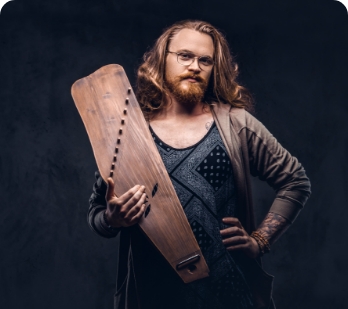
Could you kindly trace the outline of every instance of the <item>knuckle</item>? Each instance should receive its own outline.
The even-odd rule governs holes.
[[[140,210],[141,208],[141,205],[135,205],[133,208],[134,212],[135,210],[137,214]]]
[[[232,238],[228,238],[227,241],[228,244],[235,244],[233,243],[237,240],[236,239],[231,237]]]
[[[126,197],[127,199],[131,199],[136,193],[137,192],[137,188],[135,187],[131,188],[128,192],[127,190]]]
[[[133,203],[137,203],[139,200],[141,196],[140,197],[139,193],[136,193],[132,196],[131,200]]]
[[[133,193],[129,193],[127,196],[127,201],[129,201],[133,199],[135,194],[135,192]]]
[[[120,217],[121,217],[125,218],[127,213],[127,212],[125,209],[121,209],[119,212]]]
[[[225,229],[225,230],[224,234],[227,235],[229,235],[231,231],[230,228],[229,228]]]
[[[136,185],[130,189],[129,192],[131,192],[133,194],[138,191],[139,187],[139,185]]]
[[[134,204],[134,200],[135,199],[131,198],[124,204],[124,207],[131,208],[133,207],[135,203]]]
[[[236,242],[239,244],[243,242],[243,240],[241,236],[237,236],[236,238]]]
[[[140,195],[139,198],[137,200],[137,206],[138,204],[141,208],[141,206],[144,202],[144,201]]]
[[[234,228],[230,227],[226,229],[226,231],[229,235],[233,230],[233,229]]]

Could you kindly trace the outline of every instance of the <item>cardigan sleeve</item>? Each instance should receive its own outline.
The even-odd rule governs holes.
[[[93,186],[93,192],[89,199],[89,208],[87,218],[88,223],[91,229],[99,235],[103,237],[110,238],[117,236],[117,235],[121,229],[111,228],[107,225],[105,221],[103,216],[106,209],[106,201],[105,197],[107,188],[106,184],[100,175],[99,171],[95,172],[96,181]]]
[[[262,180],[266,181],[276,192],[276,197],[270,209],[270,212],[276,213],[293,222],[311,194],[310,182],[303,167],[295,157],[294,157],[284,148],[280,144],[274,137],[265,127],[262,123],[255,119],[253,116],[246,112],[245,115],[245,124],[240,133],[246,135],[249,159],[250,171],[253,176],[257,176]]]

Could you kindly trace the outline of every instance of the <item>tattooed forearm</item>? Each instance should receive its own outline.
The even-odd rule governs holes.
[[[205,125],[205,126],[208,131],[211,126],[213,122],[212,120],[211,122],[207,122]]]
[[[286,219],[280,215],[271,212],[267,214],[267,215],[257,230],[263,237],[267,239],[270,244],[273,244],[287,229],[290,225],[290,222]]]

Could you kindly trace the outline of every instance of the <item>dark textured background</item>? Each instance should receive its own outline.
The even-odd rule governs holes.
[[[276,276],[274,294],[279,309],[344,308],[347,301],[347,191],[347,139],[348,127],[347,88],[348,22],[347,11],[341,3],[329,0],[275,1],[228,0],[224,1],[173,1],[59,0],[16,0],[5,5],[0,16],[0,56],[1,152],[0,171],[1,175],[0,238],[1,257],[0,280],[0,307],[8,309],[111,308],[116,268],[116,240],[103,239],[92,233],[86,224],[87,202],[90,193],[96,167],[87,135],[70,95],[70,87],[74,81],[91,73],[103,65],[117,63],[123,65],[132,83],[142,55],[160,34],[162,29],[178,20],[192,18],[207,20],[224,31],[240,66],[240,81],[250,89],[256,100],[256,115],[291,153],[297,156],[305,167],[312,181],[313,195],[294,225],[273,248],[273,252],[264,259],[266,269]],[[255,181],[255,199],[259,217],[263,215],[272,202],[273,192],[264,184]]]

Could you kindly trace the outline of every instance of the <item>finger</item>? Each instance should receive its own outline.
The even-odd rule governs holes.
[[[235,236],[233,237],[227,238],[222,241],[225,246],[228,246],[242,244],[246,244],[248,239],[244,236]]]
[[[232,225],[238,226],[239,228],[243,229],[243,227],[239,220],[237,219],[239,218],[231,217],[226,217],[222,219],[223,223],[227,224]]]
[[[128,213],[131,209],[133,207],[138,203],[140,199],[143,199],[145,202],[145,198],[143,197],[144,193],[146,197],[145,191],[145,187],[143,186],[141,186],[134,194],[124,205],[122,209]],[[140,206],[142,204],[141,202]]]
[[[221,236],[224,237],[232,235],[240,235],[240,236],[244,235],[244,230],[243,230],[240,228],[236,226],[232,226],[234,227],[231,227],[221,230],[220,231]]]
[[[117,196],[116,195],[114,192],[114,182],[112,178],[110,177],[108,178],[107,179],[107,185],[106,200],[108,201],[112,199],[112,198]]]
[[[145,188],[144,186],[136,185],[130,189],[118,198],[118,202],[122,205],[126,204],[139,190],[143,191],[141,192],[142,194],[145,190]],[[140,199],[140,196],[139,197]]]
[[[226,250],[231,251],[245,250],[248,247],[244,244],[237,244],[239,245],[230,246],[226,248]]]
[[[130,220],[130,224],[132,225],[138,223],[142,217],[146,209],[146,205],[144,204],[143,204],[140,209],[138,213]]]
[[[119,215],[123,218],[129,220],[134,215],[138,212],[141,206],[145,201],[146,196],[145,192],[142,192],[146,189],[145,188],[144,186],[141,186],[138,191],[136,191],[133,195],[126,203],[122,204],[118,199],[118,203],[122,206],[119,210]],[[133,209],[133,210],[130,215],[129,212]]]
[[[140,211],[142,206],[145,202],[146,198],[146,194],[144,193],[142,193],[141,197],[137,203],[133,206],[128,206],[128,212],[125,217],[125,219],[129,219],[134,217]]]

